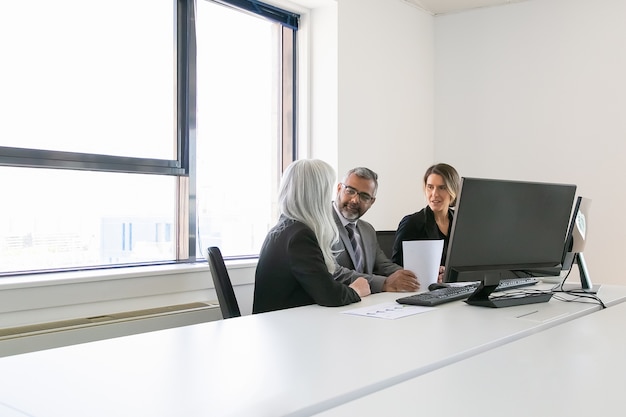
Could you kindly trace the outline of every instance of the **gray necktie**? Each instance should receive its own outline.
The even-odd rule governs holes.
[[[355,270],[358,272],[363,272],[363,255],[361,245],[359,241],[358,234],[356,231],[355,224],[351,223],[347,223],[346,227],[355,255]]]

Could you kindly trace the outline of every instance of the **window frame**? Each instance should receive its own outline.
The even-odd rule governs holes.
[[[196,143],[196,57],[195,0],[174,0],[176,83],[176,133],[177,159],[158,159],[121,156],[0,146],[0,166],[15,167],[97,171],[122,173],[162,175],[178,177],[177,194],[176,263],[192,263],[205,260],[203,254],[196,254],[197,225],[196,198],[196,165],[195,161]],[[297,157],[297,33],[299,14],[280,9],[254,0],[200,0],[221,4],[264,17],[282,25],[281,54],[281,96],[279,148],[281,153],[282,170]],[[17,273],[0,274],[6,276],[48,272],[73,271],[88,269],[108,269],[133,266],[134,264],[109,264],[86,268],[81,267],[45,270],[21,271]],[[172,264],[171,261],[144,263],[140,265]],[[224,259],[239,259],[235,255]]]

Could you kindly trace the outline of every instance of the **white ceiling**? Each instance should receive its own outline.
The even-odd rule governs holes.
[[[528,0],[403,0],[417,6],[422,9],[427,11],[435,15],[440,14],[450,13],[463,11],[476,8],[503,5]]]

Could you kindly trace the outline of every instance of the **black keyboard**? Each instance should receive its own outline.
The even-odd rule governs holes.
[[[523,287],[534,285],[539,282],[539,278],[529,277],[525,277],[523,278],[518,278],[502,280],[499,284],[494,291],[501,291]]]
[[[452,286],[438,289],[431,291],[400,298],[395,301],[401,304],[406,304],[424,306],[434,306],[453,301],[466,299],[477,289],[478,283],[461,286]],[[540,282],[538,278],[525,277],[507,280],[502,280],[494,291],[501,291],[534,285]]]
[[[395,301],[401,304],[406,304],[422,306],[434,306],[452,301],[466,299],[475,291],[478,286],[477,284],[470,284],[472,285],[458,286],[454,286],[436,289],[432,291],[420,293],[413,295],[400,298]]]

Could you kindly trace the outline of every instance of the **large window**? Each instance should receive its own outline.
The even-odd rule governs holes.
[[[298,16],[252,0],[110,0],[104,3],[91,0],[30,0],[26,2],[4,2],[0,7],[0,53],[6,70],[0,75],[0,187],[4,199],[0,214],[0,274],[165,262],[192,262],[204,258],[207,246],[218,245],[226,257],[255,256],[269,227],[275,222],[276,187],[284,164],[292,160],[295,147],[295,40]]]
[[[109,0],[100,2],[92,0],[30,0],[1,3],[0,8],[0,55],[4,64],[0,78],[0,141],[2,146],[163,159],[176,159],[175,134],[177,121],[173,116],[176,102],[175,87],[175,44],[172,0]]]

